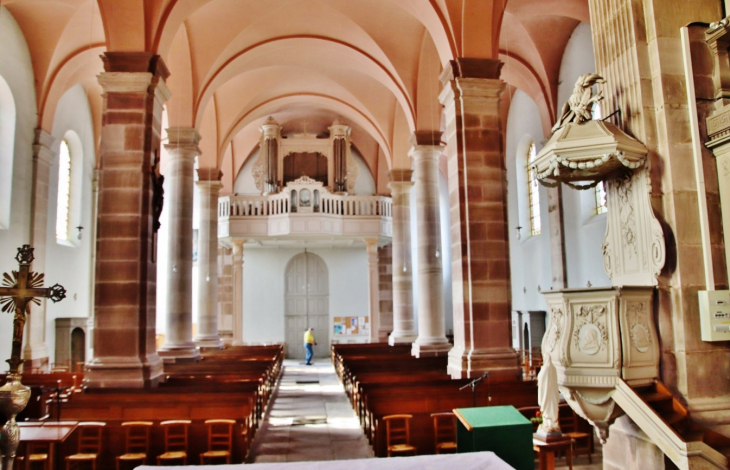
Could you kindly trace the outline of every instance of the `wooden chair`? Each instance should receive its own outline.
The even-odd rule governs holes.
[[[209,419],[204,422],[208,428],[208,451],[200,454],[201,465],[205,465],[207,460],[225,459],[226,464],[231,464],[231,457],[233,438],[233,428],[236,423],[236,420],[226,419]]]
[[[66,470],[69,470],[76,466],[85,462],[90,462],[92,469],[96,470],[96,465],[98,456],[101,452],[102,442],[102,432],[106,423],[102,422],[80,422],[77,427],[79,432],[78,443],[78,450],[76,454],[70,455],[65,457],[66,465]]]
[[[439,413],[432,413],[431,416],[433,418],[434,430],[434,441],[436,454],[445,453],[455,453],[457,449],[456,438],[456,427],[455,416],[453,412],[443,412]]]
[[[594,448],[593,432],[584,432],[579,430],[579,417],[571,407],[567,403],[559,404],[559,424],[564,435],[569,437],[574,441],[573,450],[573,456],[585,454],[588,455],[589,463],[592,463],[592,455]]]
[[[381,419],[386,423],[386,438],[388,458],[395,454],[409,453],[416,456],[416,448],[410,444],[410,421],[412,418],[412,414],[398,414],[385,416]]]
[[[42,470],[51,470],[52,466],[49,456],[50,453],[49,444],[35,443],[28,443],[28,460],[27,465],[18,467],[28,470],[33,470],[38,467],[37,463],[42,463]],[[16,463],[20,460],[25,460],[25,456],[20,456],[16,458]]]
[[[157,465],[161,466],[163,462],[168,462],[171,460],[182,460],[183,465],[187,465],[188,426],[191,424],[191,420],[171,420],[169,421],[164,421],[160,423],[164,430],[165,452],[157,457]]]
[[[151,421],[131,421],[120,424],[125,432],[125,453],[116,457],[116,469],[120,470],[124,464],[141,464],[143,465],[147,463],[147,456],[149,449],[149,444],[150,430],[153,424]]]

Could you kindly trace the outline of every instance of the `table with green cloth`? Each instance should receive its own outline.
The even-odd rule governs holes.
[[[490,407],[460,408],[453,410],[457,418],[457,453],[484,451],[491,451],[517,470],[531,470],[534,466],[534,461],[532,443],[532,423],[526,418],[513,406],[494,406]]]

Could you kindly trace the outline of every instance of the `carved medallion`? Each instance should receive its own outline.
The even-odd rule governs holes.
[[[604,349],[608,340],[608,336],[604,322],[601,318],[605,317],[606,309],[600,305],[595,305],[591,306],[581,306],[578,312],[575,313],[577,326],[573,337],[574,345],[582,352],[586,354],[593,355]]]
[[[603,345],[603,340],[601,331],[595,324],[587,323],[582,326],[578,332],[578,346],[581,352],[591,355],[598,353]]]

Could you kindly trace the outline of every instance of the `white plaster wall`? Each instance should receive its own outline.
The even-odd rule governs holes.
[[[243,339],[245,343],[285,342],[285,324],[284,320],[285,298],[285,269],[290,260],[295,256],[303,252],[303,249],[287,248],[259,248],[244,246],[243,297],[244,301]],[[312,248],[307,250],[321,257],[327,266],[329,278],[329,305],[330,325],[334,316],[368,316],[368,272],[366,250],[364,246],[352,248]],[[330,341],[332,336],[330,326]],[[354,336],[347,339],[357,339]]]
[[[47,242],[46,284],[51,285],[59,282],[67,289],[67,298],[57,304],[46,302],[46,342],[49,348],[50,363],[54,363],[55,351],[55,318],[88,317],[92,314],[91,296],[92,282],[92,260],[91,251],[94,247],[90,236],[92,221],[92,188],[95,162],[94,139],[91,111],[85,90],[81,85],[76,85],[65,93],[59,101],[54,118],[52,134],[56,140],[54,150],[57,156],[62,139],[67,135],[72,157],[72,175],[70,217],[69,223],[72,239],[70,244],[57,243],[55,231],[57,207],[59,160],[54,159],[50,171]],[[82,226],[81,239],[78,239],[78,226]]]
[[[602,258],[602,244],[606,228],[606,214],[595,215],[594,190],[578,191],[563,185],[563,203],[568,287],[585,287],[589,281],[593,287],[610,286],[611,282],[604,270]],[[559,109],[568,99],[579,75],[596,71],[590,26],[581,22],[574,31],[566,46],[561,64],[558,97]]]
[[[539,153],[544,137],[539,113],[536,103],[526,94],[518,89],[513,96],[507,120],[506,141],[505,149],[508,189],[508,210],[512,303],[512,310],[546,310],[547,306],[539,290],[549,290],[552,284],[548,212],[547,203],[547,188],[539,186],[541,225],[541,234],[530,237],[529,220],[528,188],[526,184],[525,157],[530,142],[534,141]],[[517,226],[522,227],[520,231],[521,237],[517,240]]]
[[[12,194],[9,228],[0,229],[0,273],[18,268],[14,259],[20,246],[29,243],[31,182],[32,178],[32,148],[37,120],[33,70],[28,48],[19,26],[6,8],[0,6],[0,75],[7,83],[12,93],[16,110],[14,157],[12,172]],[[7,371],[7,364],[3,361],[10,356],[10,346],[12,338],[12,316],[7,313],[0,313],[0,371]]]

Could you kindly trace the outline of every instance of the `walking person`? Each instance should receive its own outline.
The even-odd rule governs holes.
[[[310,328],[305,331],[303,339],[304,347],[306,354],[306,365],[312,365],[312,360],[314,352],[314,346],[317,344],[313,335],[314,328]]]

